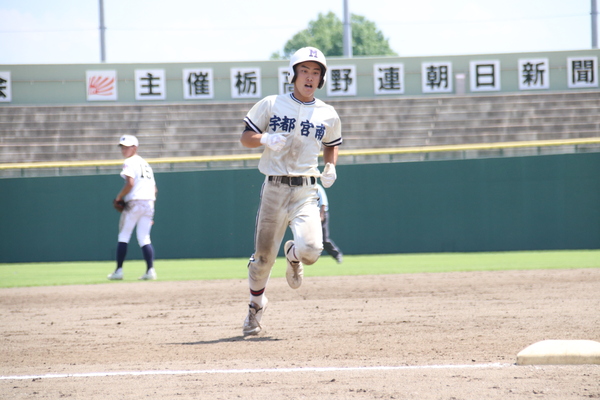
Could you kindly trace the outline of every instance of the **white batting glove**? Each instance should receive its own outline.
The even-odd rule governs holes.
[[[337,178],[336,169],[335,170],[335,165],[331,163],[327,163],[324,169],[320,179],[321,179],[322,187],[327,188],[331,187]]]
[[[281,151],[285,145],[287,138],[281,134],[269,134],[265,133],[261,135],[260,143],[277,152]]]

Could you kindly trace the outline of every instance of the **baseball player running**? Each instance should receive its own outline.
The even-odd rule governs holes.
[[[330,187],[337,178],[335,167],[338,154],[338,147],[342,142],[340,119],[335,109],[314,97],[317,88],[322,88],[326,79],[327,64],[323,53],[316,48],[306,47],[298,50],[290,59],[288,81],[294,85],[293,93],[268,96],[254,105],[244,119],[246,126],[241,138],[242,145],[248,148],[265,147],[258,165],[259,171],[265,175],[256,222],[255,237],[255,249],[248,265],[248,275],[250,294],[249,311],[243,325],[243,335],[257,335],[262,329],[260,322],[268,303],[265,290],[287,227],[292,231],[293,239],[285,243],[284,250],[287,261],[286,278],[290,287],[295,289],[301,286],[303,278],[303,265],[311,265],[317,261],[323,249],[321,223],[317,201],[316,177],[320,177],[323,187]],[[318,168],[318,158],[322,145],[325,166],[322,176]]]
[[[156,273],[153,266],[154,258],[154,250],[151,242],[150,233],[153,222],[155,201],[157,189],[152,169],[148,163],[136,153],[139,143],[137,137],[130,135],[123,135],[120,139],[119,146],[125,159],[120,175],[125,181],[124,185],[113,202],[116,209],[122,212],[120,218],[117,251],[116,256],[117,266],[115,271],[107,276],[109,280],[123,280],[123,265],[127,252],[128,243],[135,227],[138,243],[141,248],[147,267],[146,273],[138,279],[143,280],[156,280]]]

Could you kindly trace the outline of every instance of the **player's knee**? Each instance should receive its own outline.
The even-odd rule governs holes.
[[[151,244],[151,239],[149,235],[146,235],[138,237],[138,242],[140,247],[143,247],[147,245]]]
[[[315,263],[319,258],[323,248],[322,244],[318,245],[316,244],[312,245],[308,244],[302,247],[303,248],[298,249],[301,256],[301,260],[304,265],[311,265]]]
[[[123,233],[122,233],[118,235],[118,242],[128,243],[131,237],[131,234]]]
[[[249,274],[249,278],[254,281],[260,281],[268,278],[272,266],[275,260],[271,261],[266,257],[259,257],[249,262],[248,266]]]

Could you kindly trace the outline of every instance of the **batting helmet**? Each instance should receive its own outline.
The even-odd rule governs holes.
[[[321,65],[321,79],[318,88],[322,88],[326,80],[326,76],[327,66],[325,57],[322,52],[318,49],[313,47],[305,47],[296,51],[292,56],[290,60],[289,68],[288,73],[288,83],[293,83],[296,77],[295,70],[295,66],[300,63],[309,61],[316,62]]]

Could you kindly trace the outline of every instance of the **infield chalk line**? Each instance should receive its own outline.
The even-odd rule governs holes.
[[[503,368],[505,367],[514,366],[514,364],[491,363],[487,364],[463,365],[434,365],[412,366],[385,366],[363,367],[318,367],[296,368],[257,369],[209,370],[185,370],[161,371],[157,370],[143,371],[98,372],[94,373],[56,374],[14,376],[0,376],[0,380],[50,379],[63,378],[109,377],[114,376],[136,376],[159,375],[181,375],[204,374],[229,374],[252,373],[273,373],[308,372],[337,372],[360,371],[382,371],[405,370],[446,369],[468,369]]]

